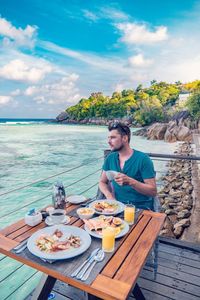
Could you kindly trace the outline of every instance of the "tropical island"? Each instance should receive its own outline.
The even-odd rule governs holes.
[[[142,131],[142,135],[146,133],[148,138],[163,139],[167,129],[167,122],[171,126],[171,121],[175,124],[192,129],[199,128],[199,123],[200,113],[199,109],[200,105],[200,80],[182,84],[180,81],[174,83],[158,82],[156,80],[152,80],[149,87],[143,88],[142,84],[138,85],[136,89],[129,89],[118,92],[113,92],[112,96],[106,96],[101,92],[93,93],[87,98],[82,98],[76,105],[66,108],[66,110],[58,115],[56,119],[58,122],[65,123],[93,124],[100,125],[107,125],[111,120],[120,119],[134,127],[146,127],[158,122],[162,124],[162,126],[154,126],[153,132],[150,127],[149,130]],[[169,137],[165,139],[168,141],[184,140],[188,141],[190,138],[190,132],[186,128],[182,128],[181,136],[177,139]],[[176,132],[180,132],[180,128],[176,128]]]

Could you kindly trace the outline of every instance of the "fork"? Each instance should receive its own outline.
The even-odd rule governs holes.
[[[86,281],[95,265],[96,265],[96,263],[103,261],[103,260],[105,256],[105,254],[103,250],[99,250],[99,252],[94,256],[94,260],[90,266],[84,274],[80,279],[83,281]]]

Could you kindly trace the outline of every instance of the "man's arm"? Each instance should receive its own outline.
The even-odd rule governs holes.
[[[115,181],[120,185],[128,185],[130,186],[139,193],[143,194],[144,195],[155,197],[157,193],[156,183],[155,178],[145,179],[144,178],[144,183],[143,183],[132,178],[127,176],[127,175],[121,173],[117,173],[119,174],[115,177]]]
[[[114,199],[114,197],[111,191],[110,190],[108,183],[109,183],[109,182],[107,178],[105,170],[104,172],[103,170],[100,178],[99,187],[101,191],[105,196],[108,199]]]

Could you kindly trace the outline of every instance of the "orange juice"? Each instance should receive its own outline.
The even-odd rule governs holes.
[[[133,205],[126,205],[125,209],[124,210],[124,220],[130,225],[132,225],[134,223],[135,213],[135,206]]]
[[[108,227],[102,230],[102,247],[103,251],[107,252],[111,252],[114,251],[115,241],[115,229],[111,227]]]

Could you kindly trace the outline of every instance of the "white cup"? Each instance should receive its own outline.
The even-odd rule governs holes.
[[[50,218],[53,223],[56,224],[62,223],[62,220],[63,222],[65,217],[66,211],[62,209],[55,209],[50,211],[49,212]]]
[[[109,181],[115,180],[114,179],[118,174],[120,172],[109,170],[107,172],[106,170],[106,175]]]

